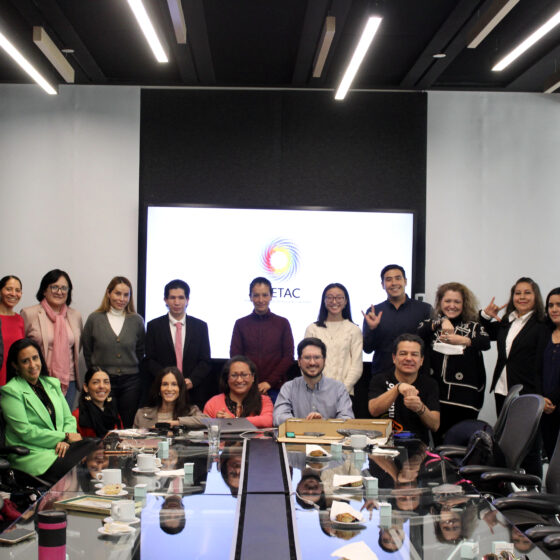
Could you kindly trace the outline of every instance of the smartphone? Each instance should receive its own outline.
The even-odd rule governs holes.
[[[0,543],[14,544],[24,540],[36,534],[35,530],[31,530],[20,528],[18,528],[13,530],[0,533]]]

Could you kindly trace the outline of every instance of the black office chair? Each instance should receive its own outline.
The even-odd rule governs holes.
[[[493,427],[493,436],[496,441],[501,437],[509,410],[512,403],[520,394],[523,387],[520,383],[511,387],[505,399],[500,413]],[[437,447],[436,452],[448,458],[452,458],[458,462],[464,457],[467,450],[468,437],[464,444],[459,445],[445,441],[444,444]],[[453,432],[465,433],[470,436],[475,431],[483,426],[488,424],[478,421],[466,420],[451,428],[448,433],[450,438],[453,438]],[[471,426],[469,430],[465,429]],[[446,434],[446,440],[449,438]]]
[[[544,483],[539,477],[504,470],[503,473],[487,473],[482,475],[482,479],[501,480],[506,480],[517,485],[532,486],[535,490],[523,492],[515,492],[504,498],[499,498],[493,501],[493,505],[499,510],[505,512],[515,510],[529,511],[543,516],[538,525],[528,528],[525,532],[530,539],[536,542],[544,540],[550,535],[560,536],[560,524],[555,516],[560,515],[560,434],[559,434]]]
[[[502,493],[511,491],[511,486],[504,487],[503,480],[492,480],[490,475],[484,479],[484,485],[480,484],[484,473],[515,471],[519,473],[521,464],[532,444],[538,430],[539,424],[544,408],[544,399],[541,395],[527,394],[521,395],[514,399],[510,406],[502,433],[498,440],[498,444],[504,456],[506,464],[506,469],[498,467],[491,467],[484,465],[469,465],[461,467],[459,471],[462,476],[480,485],[482,490],[492,493]],[[506,480],[506,484],[510,483]]]

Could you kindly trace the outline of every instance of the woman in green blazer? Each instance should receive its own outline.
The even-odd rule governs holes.
[[[59,380],[48,376],[48,370],[40,349],[37,343],[30,339],[24,338],[13,343],[7,357],[7,384],[0,388],[0,406],[6,423],[5,434],[6,444],[23,446],[30,449],[29,455],[23,456],[9,455],[8,459],[14,468],[54,483],[76,464],[88,451],[88,446],[77,431],[76,420],[72,415],[61,389]]]

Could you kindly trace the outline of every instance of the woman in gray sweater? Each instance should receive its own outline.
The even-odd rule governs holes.
[[[116,401],[117,408],[125,428],[131,427],[138,407],[141,390],[139,367],[144,354],[145,329],[142,317],[135,312],[131,282],[126,277],[118,276],[111,280],[106,290],[100,307],[89,316],[86,322],[82,336],[84,355],[88,368],[96,366],[109,374],[113,396]]]

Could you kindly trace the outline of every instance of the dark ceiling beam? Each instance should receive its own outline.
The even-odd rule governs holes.
[[[481,14],[491,6],[494,0],[485,0],[481,2],[474,2],[470,0],[461,0],[456,6],[443,24],[434,35],[401,82],[401,87],[406,88],[428,89],[463,50],[467,43],[467,34],[473,24],[477,21]],[[432,58],[435,53],[446,53],[446,58],[436,59]]]
[[[45,27],[59,48],[72,48],[74,52],[70,63],[74,62],[78,64],[85,75],[86,80],[97,84],[107,82],[107,79],[88,49],[61,9],[56,0],[42,0],[38,3],[31,0],[17,0],[14,4],[31,25],[41,25]]]
[[[300,37],[300,41],[296,57],[292,79],[294,85],[301,86],[306,84],[311,75],[313,61],[317,46],[328,9],[330,4],[330,0],[307,1],[306,11]]]
[[[182,4],[187,27],[187,44],[190,45],[190,51],[198,79],[201,84],[207,85],[211,85],[216,83],[215,73],[209,41],[203,0],[182,0]]]
[[[535,83],[541,83],[540,91],[544,91],[545,81],[553,74],[558,71],[558,61],[560,61],[560,44],[550,50],[538,60],[534,61],[527,69],[518,75],[503,88],[507,91],[531,91],[534,87]]]
[[[178,44],[176,38],[172,22],[167,3],[162,3],[158,5],[159,7],[158,20],[163,21],[163,31],[167,40],[169,48],[171,51],[171,59],[176,65],[182,81],[186,85],[195,85],[199,83],[196,70],[190,48],[190,44],[191,38],[190,34],[191,30],[188,19],[186,20],[187,34],[187,44]]]

